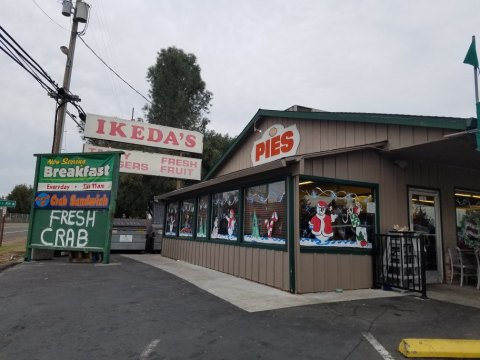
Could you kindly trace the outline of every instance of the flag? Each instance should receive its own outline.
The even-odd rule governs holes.
[[[472,65],[473,66],[478,69],[479,65],[476,49],[475,40],[476,39],[472,39],[472,42],[468,50],[464,60],[463,63]]]

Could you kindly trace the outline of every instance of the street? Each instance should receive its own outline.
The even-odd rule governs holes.
[[[398,343],[405,337],[476,338],[480,332],[480,311],[475,308],[409,296],[309,305],[249,313],[169,273],[120,255],[113,255],[111,264],[72,264],[65,258],[55,258],[48,261],[23,263],[0,273],[0,319],[0,352],[5,359],[273,359],[389,359],[376,350],[369,339],[374,339],[389,352],[392,359],[404,359],[397,351]]]
[[[3,244],[7,244],[7,243],[26,239],[28,234],[28,223],[5,223],[5,227],[3,233]]]

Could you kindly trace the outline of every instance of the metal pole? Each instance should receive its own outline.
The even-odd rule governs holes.
[[[70,40],[67,56],[63,84],[63,88],[67,94],[69,92],[73,63],[78,27],[78,22],[73,19]],[[61,153],[61,148],[65,118],[66,113],[67,103],[63,103],[60,107],[56,120],[56,124],[54,138],[54,144],[52,149],[52,153]],[[81,0],[77,0],[75,7],[76,8]]]
[[[6,215],[3,215],[3,211],[1,214],[2,214],[1,228],[0,235],[0,247],[2,246],[4,230],[5,222]]]

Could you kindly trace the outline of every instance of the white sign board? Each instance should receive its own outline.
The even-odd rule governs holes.
[[[202,153],[203,149],[203,135],[199,132],[139,122],[132,121],[92,114],[87,114],[84,135],[86,137],[148,146],[198,153]]]
[[[137,151],[113,149],[113,148],[100,147],[88,144],[84,144],[84,152],[95,152],[118,151],[123,151],[120,160],[120,172],[147,175],[184,179],[197,180],[201,180],[201,164],[202,160],[200,159],[162,154],[157,154]]]
[[[266,163],[286,157],[295,155],[297,151],[300,140],[300,136],[295,124],[285,128],[281,124],[276,124],[267,129],[259,140],[255,141],[251,153],[251,159],[254,166]]]

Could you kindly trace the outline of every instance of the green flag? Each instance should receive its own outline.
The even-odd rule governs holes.
[[[469,48],[463,63],[469,64],[477,68],[479,67],[479,64],[477,55],[476,50],[475,39],[472,39],[472,42]]]

